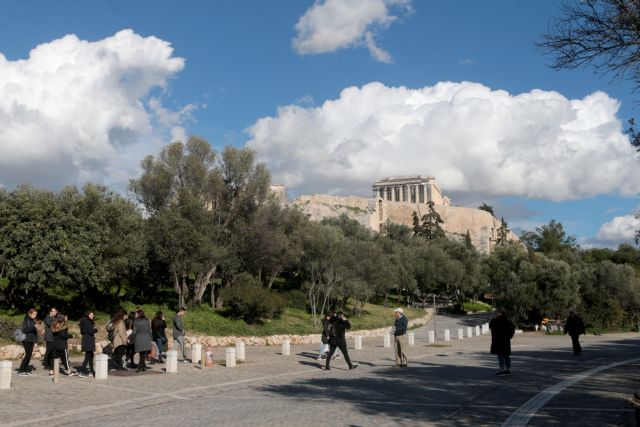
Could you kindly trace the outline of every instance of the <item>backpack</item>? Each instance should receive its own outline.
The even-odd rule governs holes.
[[[26,334],[22,331],[23,330],[19,328],[14,331],[14,338],[16,342],[21,343],[26,339]]]
[[[106,329],[108,333],[108,339],[109,341],[113,341],[115,337],[115,328],[112,322],[111,321],[107,324]]]

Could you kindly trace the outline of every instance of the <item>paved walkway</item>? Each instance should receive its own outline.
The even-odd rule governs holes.
[[[278,347],[246,347],[248,362],[233,368],[218,366],[204,371],[189,364],[179,364],[179,374],[144,374],[110,378],[104,381],[65,377],[55,386],[39,366],[36,376],[13,378],[13,390],[0,392],[0,425],[12,426],[34,424],[76,426],[151,425],[156,427],[181,425],[198,426],[222,425],[243,426],[255,425],[306,426],[433,425],[437,426],[500,425],[509,419],[512,426],[523,421],[535,426],[634,425],[634,412],[625,399],[640,385],[640,346],[637,334],[626,334],[584,337],[584,357],[573,357],[569,338],[531,333],[517,335],[513,341],[513,376],[495,378],[496,360],[488,352],[490,337],[486,335],[459,341],[453,338],[447,347],[428,346],[425,337],[431,324],[417,330],[417,345],[409,348],[410,368],[393,368],[393,350],[382,346],[383,338],[365,339],[363,351],[349,350],[360,367],[350,372],[342,359],[334,362],[334,369],[328,372],[321,370],[315,358],[316,346],[292,346],[292,357],[283,357]],[[436,322],[465,325],[482,319],[438,316]],[[222,358],[224,349],[216,349],[216,356]]]

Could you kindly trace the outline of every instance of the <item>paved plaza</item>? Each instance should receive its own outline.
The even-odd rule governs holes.
[[[427,331],[434,327],[430,324],[416,331],[416,346],[408,348],[410,368],[394,368],[393,349],[383,347],[383,338],[365,339],[363,351],[355,351],[350,341],[350,353],[360,368],[349,371],[343,359],[333,362],[331,371],[322,371],[316,358],[316,346],[292,346],[292,356],[281,356],[279,347],[246,347],[247,362],[234,368],[219,366],[203,370],[190,364],[179,364],[177,374],[161,373],[163,365],[154,365],[155,373],[111,377],[103,381],[64,376],[56,386],[36,362],[37,376],[14,377],[11,391],[0,391],[0,426],[32,425],[97,426],[132,425],[159,426],[264,425],[293,426],[352,426],[431,425],[438,426],[521,425],[546,426],[635,425],[635,414],[628,402],[629,394],[640,388],[640,346],[638,333],[583,337],[584,356],[572,356],[570,338],[533,333],[517,334],[513,341],[513,376],[496,378],[497,362],[488,352],[490,335],[457,340],[452,330],[452,341],[443,346],[438,325],[439,346],[428,346]],[[443,328],[474,326],[485,321],[482,315],[460,317],[436,318]],[[223,358],[223,349],[216,349],[216,358]]]

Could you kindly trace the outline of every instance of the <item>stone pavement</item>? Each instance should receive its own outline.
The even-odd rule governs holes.
[[[511,426],[524,419],[530,425],[634,425],[634,412],[625,399],[640,385],[640,346],[637,333],[583,337],[584,356],[572,356],[570,339],[565,336],[550,336],[534,333],[518,334],[513,341],[513,376],[496,378],[497,362],[488,352],[490,339],[488,335],[451,341],[447,347],[428,346],[425,341],[427,326],[417,330],[417,345],[408,349],[410,368],[394,368],[392,348],[382,348],[383,338],[365,339],[363,351],[355,351],[350,341],[350,355],[361,366],[349,372],[343,359],[334,361],[332,371],[319,370],[315,346],[292,346],[291,357],[281,356],[279,347],[246,347],[247,363],[229,369],[219,365],[204,371],[189,364],[179,364],[177,374],[143,374],[120,377],[111,376],[107,381],[62,377],[59,384],[54,385],[37,363],[37,376],[14,377],[11,391],[0,391],[0,425],[12,426],[34,424],[77,426],[150,425],[158,427],[167,426],[253,425],[306,426],[432,425],[440,426],[499,425],[511,418]],[[441,319],[452,323],[472,321],[473,317]],[[614,363],[622,364],[587,375],[583,373]],[[223,349],[216,349],[216,358],[223,358]]]

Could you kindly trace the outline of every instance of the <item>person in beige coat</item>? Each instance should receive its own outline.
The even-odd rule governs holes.
[[[112,319],[107,328],[113,330],[113,336],[112,340],[113,350],[111,361],[111,369],[120,370],[127,370],[123,365],[122,358],[125,352],[128,341],[127,333],[124,322],[124,318],[127,312],[123,310],[119,310]]]

